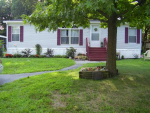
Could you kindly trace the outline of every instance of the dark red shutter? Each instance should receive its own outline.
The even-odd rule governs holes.
[[[60,45],[61,38],[60,40],[61,36],[61,30],[59,28],[57,31],[57,45]]]
[[[23,28],[25,27],[21,26],[20,27],[20,42],[23,42],[23,35],[24,29]]]
[[[140,44],[140,29],[137,29],[137,43]]]
[[[83,45],[83,31],[84,30],[80,29],[80,34],[79,41],[79,45]]]
[[[12,34],[12,27],[10,26],[8,26],[8,42],[11,42]]]
[[[125,43],[128,43],[128,27],[125,27]]]

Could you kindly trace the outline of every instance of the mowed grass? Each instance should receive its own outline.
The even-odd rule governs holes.
[[[117,67],[119,70],[119,76],[112,78],[107,79],[98,81],[79,79],[79,73],[80,68],[75,70],[60,72],[48,73],[37,76],[26,78],[10,83],[4,85],[0,87],[0,113],[7,113],[11,112],[18,113],[28,113],[32,112],[39,113],[43,112],[52,113],[112,113],[150,113],[150,61],[143,61],[143,59],[139,59],[135,60],[125,60],[117,61]],[[88,67],[102,65],[106,65],[103,63],[93,64],[87,64],[83,67]]]
[[[3,67],[4,67],[2,74],[11,74],[24,73],[28,73],[44,71],[52,71],[61,69],[75,64],[76,63],[72,60],[64,58],[1,58]]]

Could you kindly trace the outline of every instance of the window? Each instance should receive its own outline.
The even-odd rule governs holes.
[[[137,30],[133,28],[129,28],[129,43],[136,43],[137,34]]]
[[[69,44],[69,30],[61,30],[61,44]]]
[[[93,25],[92,28],[92,40],[95,41],[99,41],[99,26],[95,25]]]
[[[79,30],[71,30],[71,44],[78,44],[79,42]]]
[[[61,29],[61,44],[79,44],[79,30],[77,29]]]
[[[12,29],[12,41],[19,41],[20,35],[20,27],[16,26],[13,26]]]

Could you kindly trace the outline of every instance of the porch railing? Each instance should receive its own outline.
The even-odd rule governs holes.
[[[106,49],[107,50],[108,39],[105,37],[104,40],[104,46]]]
[[[89,56],[89,41],[87,37],[86,39],[86,54],[88,58]]]

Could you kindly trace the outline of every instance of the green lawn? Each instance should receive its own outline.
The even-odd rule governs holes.
[[[10,74],[25,73],[36,72],[45,71],[49,71],[58,70],[75,64],[76,63],[72,60],[63,58],[0,58],[2,59],[2,63],[4,67],[4,69],[2,73],[3,74]]]
[[[117,66],[119,70],[119,76],[99,81],[87,80],[79,79],[78,73],[80,68],[70,71],[59,72],[42,74],[42,75],[30,77],[31,78],[26,78],[4,85],[0,87],[0,113],[7,113],[11,112],[18,113],[27,113],[32,112],[39,113],[43,112],[52,113],[94,113],[150,113],[150,61],[143,61],[143,59],[139,59],[135,60],[125,60],[117,61]],[[102,65],[106,65],[103,62],[98,64],[87,64],[83,67]]]

